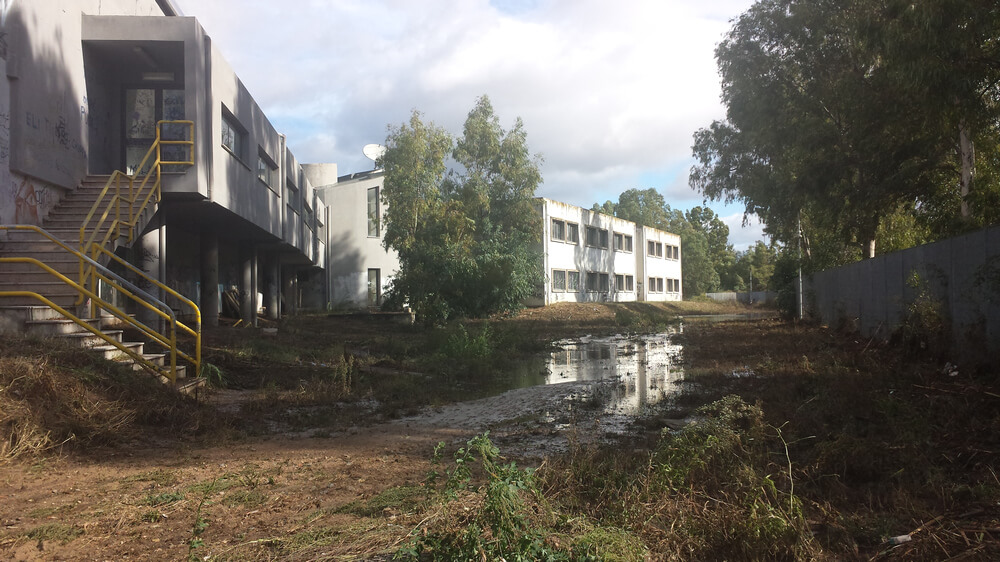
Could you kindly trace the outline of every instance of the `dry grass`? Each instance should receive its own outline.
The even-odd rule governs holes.
[[[197,431],[201,418],[200,409],[194,401],[181,396],[149,376],[100,358],[88,351],[64,346],[58,342],[7,335],[0,341],[0,464],[18,459],[36,457],[54,448],[65,446],[76,448],[110,445],[127,442],[145,435],[176,431]]]

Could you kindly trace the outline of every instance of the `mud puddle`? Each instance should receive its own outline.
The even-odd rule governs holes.
[[[446,427],[478,432],[487,430],[506,453],[526,457],[538,457],[565,451],[574,443],[581,444],[610,440],[627,432],[631,422],[648,408],[666,399],[679,390],[682,383],[681,347],[672,340],[679,329],[657,334],[582,338],[556,341],[553,350],[542,355],[505,380],[508,389],[490,397],[446,406],[398,422],[412,428],[419,426]]]

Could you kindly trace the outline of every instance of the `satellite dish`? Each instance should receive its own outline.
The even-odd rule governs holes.
[[[368,144],[363,147],[363,154],[368,158],[374,162],[379,158],[384,155],[386,151],[386,147],[378,144]]]

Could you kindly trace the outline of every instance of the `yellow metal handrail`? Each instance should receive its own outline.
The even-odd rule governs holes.
[[[138,275],[148,282],[161,289],[184,305],[191,309],[196,327],[192,328],[179,321],[174,321],[177,327],[195,338],[195,356],[191,357],[178,350],[177,353],[194,365],[196,372],[200,374],[202,329],[200,309],[196,304],[173,289],[152,278],[138,268],[102,247],[95,247],[96,253],[103,253],[132,272]]]
[[[141,365],[159,375],[163,376],[172,382],[176,382],[176,355],[172,355],[170,370],[164,370],[138,353],[104,333],[96,327],[63,308],[41,294],[31,291],[0,291],[0,297],[11,297],[24,296],[34,298],[45,304],[62,315],[124,353]],[[46,264],[34,258],[22,257],[0,258],[0,263],[29,263],[38,266],[54,277],[100,304],[104,308],[115,313],[115,317],[137,328],[145,333],[149,333],[153,331],[141,323],[136,321],[109,303],[105,302],[94,292],[63,275]],[[175,330],[171,337],[176,353],[176,335]],[[140,299],[136,299],[142,304],[153,310],[154,308]]]
[[[80,227],[80,253],[85,255],[90,251],[95,261],[98,256],[95,245],[105,249],[109,246],[112,239],[122,237],[124,230],[127,243],[134,240],[139,219],[151,203],[159,203],[161,196],[161,165],[194,165],[194,122],[186,120],[164,120],[157,123],[155,140],[131,176],[118,170],[111,175]],[[177,145],[189,147],[187,160],[162,160],[162,149],[163,145]],[[187,140],[167,140],[162,138],[163,125],[176,125],[186,127]],[[80,260],[80,285],[88,285],[86,278],[91,273],[91,288],[94,282],[92,271],[85,271],[84,260]],[[127,219],[123,217],[122,203],[126,204]],[[127,184],[127,194],[123,192],[123,181]],[[77,305],[83,301],[82,293]],[[148,165],[148,169],[145,173],[141,172]]]
[[[177,320],[173,311],[168,305],[149,295],[136,294],[140,289],[129,290],[123,283],[99,271],[102,267],[91,259],[73,249],[40,227],[33,225],[0,225],[0,230],[31,231],[44,237],[68,253],[91,264],[91,268],[97,271],[96,278],[106,282],[109,287],[134,300],[138,305],[151,311],[161,318],[167,321],[170,331],[169,337],[134,319],[115,305],[99,298],[95,299],[91,296],[97,293],[96,289],[80,293],[91,297],[94,310],[93,316],[98,316],[98,309],[108,310],[113,315],[169,349],[171,357],[171,372],[176,373],[176,357],[180,357],[192,364],[196,377],[201,375],[201,354],[202,330],[200,310],[196,304],[105,249],[101,248],[102,252],[148,282],[162,289],[190,309],[195,323],[192,328]],[[193,357],[180,350],[176,337],[178,328],[194,337],[195,349]],[[74,288],[83,286],[74,282],[71,284]],[[18,260],[24,258],[6,258],[6,260]],[[157,303],[161,304],[162,308],[153,305]],[[59,274],[60,281],[65,279]]]

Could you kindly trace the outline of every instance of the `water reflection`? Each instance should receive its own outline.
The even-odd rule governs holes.
[[[618,336],[559,341],[554,344],[559,348],[550,353],[546,361],[544,379],[537,384],[557,384],[571,382],[607,383],[589,388],[590,396],[577,397],[601,405],[607,413],[634,415],[646,406],[657,402],[676,390],[682,376],[679,364],[681,347],[673,343],[671,337],[675,332],[638,336]]]

